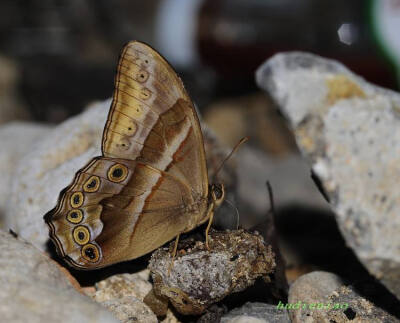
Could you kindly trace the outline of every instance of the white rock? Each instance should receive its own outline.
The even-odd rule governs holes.
[[[96,292],[94,295],[94,299],[98,302],[103,302],[115,299],[119,299],[131,296],[143,301],[144,298],[148,293],[151,290],[152,286],[149,280],[150,271],[146,269],[138,273],[132,274],[127,273],[114,275],[96,283]]]
[[[40,323],[49,322],[71,323],[76,322],[96,322],[100,323],[113,322],[118,322],[108,311],[97,304],[88,297],[76,291],[66,276],[60,269],[59,265],[28,243],[15,238],[10,234],[0,231],[0,317],[1,322],[15,323],[24,322]]]
[[[256,75],[258,85],[269,93],[289,120],[296,136],[297,142],[301,150],[308,158],[315,172],[319,177],[330,199],[332,208],[336,213],[338,223],[347,243],[351,247],[368,270],[385,284],[399,299],[400,296],[400,188],[400,95],[395,92],[383,89],[368,83],[337,62],[309,54],[295,52],[276,55],[261,66]]]
[[[221,318],[221,323],[243,323],[247,322],[258,323],[290,323],[289,315],[286,309],[279,309],[276,305],[257,302],[249,302],[240,307],[232,310]]]
[[[12,181],[19,176],[15,171],[16,167],[24,155],[40,142],[45,135],[50,131],[51,127],[27,122],[11,122],[0,127],[0,173],[2,174],[0,184],[0,218],[6,228],[11,224],[3,217],[5,210],[10,201]]]
[[[149,323],[157,323],[158,321],[156,315],[152,312],[148,306],[138,299],[132,296],[124,296],[126,297],[114,299],[103,302],[102,305],[107,308],[123,323],[134,323],[138,322]]]

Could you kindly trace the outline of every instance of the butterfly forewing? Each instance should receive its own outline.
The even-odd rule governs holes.
[[[113,100],[103,135],[102,152],[103,156],[97,157],[77,173],[72,184],[61,192],[57,206],[44,217],[50,228],[50,236],[55,243],[59,253],[72,265],[79,268],[98,268],[118,262],[133,259],[151,251],[183,232],[193,228],[206,220],[205,215],[207,207],[208,182],[203,140],[199,122],[192,103],[179,78],[168,63],[152,48],[140,42],[131,42],[126,45],[121,54],[117,70]]]

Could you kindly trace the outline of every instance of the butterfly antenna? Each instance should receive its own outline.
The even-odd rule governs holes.
[[[226,199],[224,201],[226,202],[233,207],[236,211],[237,217],[236,226],[236,230],[238,230],[239,226],[240,219],[240,215],[238,210],[236,206],[230,201]]]
[[[235,146],[232,150],[224,159],[221,163],[219,167],[218,167],[216,172],[215,173],[215,178],[218,178],[218,174],[223,167],[227,160],[229,160],[231,157],[238,149],[243,143],[247,142],[249,138],[247,137],[245,137],[241,139],[240,140]]]

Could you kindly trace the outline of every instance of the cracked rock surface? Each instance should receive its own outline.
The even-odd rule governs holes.
[[[400,298],[400,206],[400,116],[400,94],[372,85],[350,71],[340,63],[307,53],[294,52],[276,55],[264,63],[258,70],[256,76],[258,85],[269,93],[289,121],[301,151],[308,159],[313,171],[318,177],[336,215],[337,221],[347,244],[352,248],[365,267],[393,293]]]
[[[371,286],[367,284],[361,284],[358,286],[348,285],[338,276],[332,273],[320,271],[315,271],[302,276],[295,281],[290,288],[289,292],[288,305],[282,306],[288,311],[292,323],[313,322],[334,322],[338,323],[353,322],[400,322],[397,318],[393,316],[383,309],[369,301],[368,298],[372,296],[378,299],[382,298],[381,304],[387,306],[394,302],[381,294],[378,286]]]
[[[172,265],[171,249],[165,248],[159,248],[153,254],[149,266],[154,284],[154,291],[157,296],[168,299],[181,314],[202,314],[207,307],[232,293],[241,291],[254,284],[256,278],[261,277],[268,281],[268,274],[272,273],[275,267],[274,255],[271,250],[271,246],[267,246],[260,235],[249,233],[243,230],[236,231],[210,232],[210,252],[206,248],[205,243],[198,241],[194,243],[189,239],[181,242],[177,256]]]

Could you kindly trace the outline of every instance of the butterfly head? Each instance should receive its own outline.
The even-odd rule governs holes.
[[[219,207],[222,203],[225,197],[225,192],[224,185],[222,184],[212,184],[210,187],[210,192],[211,198],[215,208]]]

